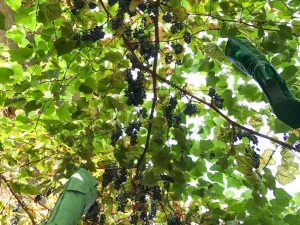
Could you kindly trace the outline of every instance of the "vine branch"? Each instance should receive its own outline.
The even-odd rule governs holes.
[[[202,103],[208,106],[212,109],[227,121],[233,126],[237,127],[241,129],[249,132],[253,134],[276,143],[285,148],[296,151],[296,152],[300,152],[300,149],[281,141],[277,139],[258,132],[244,126],[236,122],[231,119],[212,104],[207,102],[204,100],[196,96],[192,93],[184,89],[168,80],[167,79],[160,76],[154,71],[152,71],[148,68],[142,65],[140,65],[142,70],[143,69],[154,76],[155,76],[161,81],[175,88],[180,91],[186,95],[187,95],[201,103]]]
[[[153,89],[153,97],[151,110],[148,122],[148,130],[145,147],[143,152],[141,156],[139,158],[137,165],[137,176],[138,174],[140,165],[141,165],[149,148],[150,142],[151,133],[152,127],[152,123],[151,121],[153,118],[154,113],[157,99],[157,78],[155,75],[151,74],[152,75]],[[153,20],[154,21],[155,33],[155,46],[157,50],[159,49],[159,25],[158,27],[159,10],[160,0],[157,0],[157,3],[158,11]],[[158,55],[159,53],[160,52],[157,52],[155,56],[152,70],[156,74],[158,62]]]
[[[8,180],[2,175],[1,174],[0,178],[5,182],[11,193],[16,199],[23,209],[27,214],[31,221],[33,225],[37,225],[36,224],[34,217],[30,211],[28,209],[23,203],[19,196],[14,192]]]

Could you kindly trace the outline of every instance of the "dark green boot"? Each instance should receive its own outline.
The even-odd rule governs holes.
[[[79,221],[83,214],[86,214],[90,207],[92,206],[96,199],[97,193],[97,181],[86,169],[80,168],[77,172],[72,175],[66,184],[63,192],[59,198],[50,216],[46,225],[77,225]]]
[[[285,81],[282,78],[276,71],[272,65],[264,56],[261,52],[257,49],[245,38],[229,38],[226,47],[225,53],[232,63],[247,74],[251,75],[259,84],[267,98],[276,116],[282,121],[290,126],[294,128],[300,128],[300,103],[292,94],[286,85]]]

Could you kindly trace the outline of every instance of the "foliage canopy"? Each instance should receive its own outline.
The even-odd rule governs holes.
[[[214,224],[277,225],[300,224],[300,194],[291,197],[279,184],[285,185],[293,181],[299,172],[296,160],[299,144],[300,132],[286,125],[276,118],[257,84],[231,65],[224,54],[227,37],[244,36],[266,55],[284,79],[295,96],[300,99],[300,82],[298,74],[300,19],[298,14],[300,1],[224,0],[159,0],[155,1],[129,0],[90,1],[86,0],[4,0],[11,10],[0,12],[0,28],[6,35],[0,44],[0,104],[3,115],[0,119],[0,187],[4,197],[0,201],[0,224],[37,224],[45,221],[65,182],[80,167],[88,168],[99,181],[98,205],[100,213],[96,224],[112,224],[146,224]],[[89,216],[83,222],[92,224],[93,215]],[[14,22],[8,26],[7,21],[12,18]]]

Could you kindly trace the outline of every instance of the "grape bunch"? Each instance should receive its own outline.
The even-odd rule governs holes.
[[[284,133],[283,140],[286,141],[288,140],[289,135],[286,133]]]
[[[117,178],[118,173],[117,168],[115,164],[112,163],[108,165],[104,172],[102,176],[102,187],[104,188],[113,181],[116,176]]]
[[[132,75],[131,70],[127,69],[126,72],[126,80],[128,84],[128,87],[126,91],[125,90],[125,95],[127,98],[126,104],[131,105],[137,106],[143,104],[144,100],[145,97],[146,99],[146,93],[144,88],[144,84],[145,80],[144,75],[140,70],[138,73],[138,75],[136,79],[133,79]]]
[[[167,223],[167,225],[182,225],[182,224],[179,218],[177,217],[170,217],[172,218],[168,218]]]
[[[124,34],[127,38],[131,38],[132,34],[132,29],[130,27],[126,27],[124,30]]]
[[[9,223],[9,225],[17,225],[20,219],[18,215],[14,215],[12,216],[11,217]]]
[[[294,146],[296,148],[300,148],[300,141],[297,141]]]
[[[115,146],[118,140],[122,137],[123,131],[121,127],[117,126],[115,131],[114,132],[111,136],[111,145]]]
[[[162,196],[161,195],[161,191],[159,186],[156,186],[152,187],[152,200],[156,201],[154,200],[161,201]]]
[[[83,32],[82,35],[76,34],[73,39],[76,40],[81,40],[87,42],[94,42],[104,38],[105,34],[105,32],[103,30],[103,26],[97,26],[93,29],[89,30]]]
[[[146,39],[142,39],[142,41],[140,43],[140,54],[144,57],[145,61],[147,61],[152,57],[153,57],[157,54],[159,49],[154,44],[148,40]]]
[[[119,0],[108,0],[108,5],[111,6],[115,5],[118,1]]]
[[[142,211],[140,215],[140,219],[144,221],[147,221],[148,219],[147,211]]]
[[[125,181],[126,183],[127,177],[127,170],[126,168],[122,168],[120,172],[120,174],[118,174],[116,179],[115,182],[115,189],[118,190],[119,190],[121,186]]]
[[[13,207],[12,212],[16,212],[19,211],[20,207],[21,206],[19,202],[16,202],[14,206]]]
[[[171,127],[172,127],[173,123],[173,111],[176,107],[177,105],[177,101],[176,97],[173,97],[173,95],[170,99],[168,104],[165,110],[165,116],[168,122],[168,126]]]
[[[123,14],[127,12],[130,16],[134,16],[135,15],[134,12],[135,11],[131,12],[129,7],[131,3],[131,0],[120,0],[118,1],[119,3],[119,12]]]
[[[254,167],[255,169],[259,168],[260,164],[260,155],[254,151],[253,152],[250,157],[251,157],[251,158],[253,162]]]
[[[45,196],[48,197],[54,192],[54,188],[52,187],[50,187],[47,191]]]
[[[73,2],[74,8],[78,9],[82,9],[83,8],[85,4],[85,0],[73,0]]]
[[[145,12],[147,9],[147,4],[146,3],[142,3],[137,6],[140,11]]]
[[[163,16],[162,19],[167,23],[171,23],[173,20],[173,16],[170,12],[166,12]]]
[[[172,34],[175,34],[183,29],[183,23],[179,22],[177,22],[173,21],[172,24],[171,28],[170,29],[170,30]]]
[[[190,102],[186,103],[184,111],[185,114],[190,116],[197,113],[197,108],[196,104],[191,104],[193,103]]]
[[[159,6],[157,2],[149,2],[147,6],[147,11],[149,15],[152,19],[157,15],[159,10]]]
[[[106,217],[106,215],[105,214],[101,214],[100,217],[99,221],[99,225],[105,225]]]
[[[181,54],[182,53],[184,49],[182,45],[178,43],[175,44],[173,43],[172,42],[171,46],[174,50],[175,54]]]
[[[135,225],[137,225],[138,221],[138,217],[139,219],[138,215],[134,214],[132,214],[130,218],[130,224]]]
[[[145,119],[147,118],[147,109],[145,108],[143,108],[138,111],[138,115]]]
[[[97,225],[96,224],[98,220],[98,216],[100,212],[100,209],[98,203],[95,201],[91,207],[89,209],[86,215],[86,219],[91,220],[93,225]]]
[[[73,7],[71,11],[71,12],[73,15],[77,15],[82,8],[84,8],[85,4],[85,0],[73,0]]]
[[[178,127],[181,123],[181,114],[178,114],[174,115],[174,127]]]
[[[132,68],[139,68],[140,64],[140,63],[135,56],[134,58],[134,55],[130,54],[129,54],[128,53],[127,57],[130,61],[132,65]],[[126,73],[127,75],[127,72]]]
[[[128,201],[127,197],[123,194],[119,194],[118,196],[117,194],[116,201],[118,201],[117,211],[124,212],[125,212],[125,208]]]
[[[161,175],[161,179],[163,182],[164,188],[167,190],[169,190],[170,186],[170,183],[174,183],[174,178],[170,176],[163,174]]]
[[[149,217],[151,219],[156,218],[157,209],[158,203],[158,202],[154,200],[151,202],[151,211]]]
[[[191,38],[192,38],[190,33],[189,32],[185,32],[183,36],[184,40],[187,44],[190,44],[191,42]]]
[[[125,132],[129,137],[130,135],[130,143],[132,146],[136,144],[137,144],[137,134],[141,127],[141,125],[140,121],[135,121],[137,122],[132,122],[128,124],[130,125],[126,128]]]
[[[221,96],[217,94],[216,89],[212,87],[212,88],[209,89],[209,93],[207,94],[212,98],[212,102],[214,106],[215,105],[218,108],[222,109],[223,108],[223,104],[224,100]]]
[[[35,204],[36,203],[39,203],[42,199],[42,194],[38,194],[40,195],[36,195],[34,199]]]
[[[238,140],[242,140],[243,137],[245,137],[249,139],[249,141],[250,141],[255,145],[259,144],[258,143],[258,138],[252,133],[248,131],[244,131],[244,133],[242,130],[238,129],[237,133],[236,131],[236,135],[235,139],[236,141]]]
[[[149,35],[145,33],[145,30],[140,28],[136,28],[135,30],[134,28],[133,34],[133,38],[138,39],[136,40],[141,41],[147,38]]]
[[[88,5],[91,10],[95,9],[97,6],[97,4],[93,2],[90,2],[89,5]]]
[[[166,64],[170,64],[173,60],[173,56],[169,53],[166,53],[165,56],[165,62]]]

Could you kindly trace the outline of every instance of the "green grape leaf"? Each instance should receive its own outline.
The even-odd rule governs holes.
[[[54,43],[54,45],[58,55],[59,56],[69,53],[73,50],[75,45],[75,41],[66,39],[67,38],[58,38]]]
[[[12,69],[8,68],[0,67],[0,84],[2,84],[9,83],[10,81],[10,75],[11,77],[14,73],[14,71]]]

